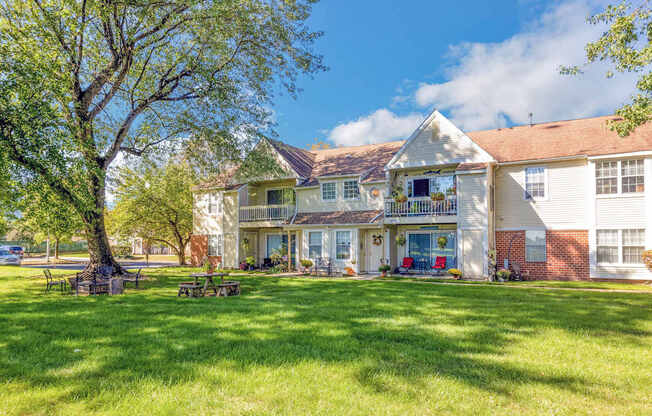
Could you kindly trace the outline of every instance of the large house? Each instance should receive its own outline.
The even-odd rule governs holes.
[[[271,140],[262,141],[256,151],[271,151],[288,174],[272,179],[243,180],[236,175],[195,188],[194,233],[191,244],[194,263],[208,254],[227,267],[236,267],[249,255],[260,265],[275,252],[287,255],[293,266],[300,259],[330,258],[339,269],[349,268],[358,273],[374,273],[384,261],[397,268],[406,256],[414,259],[416,269],[429,270],[438,258],[445,257],[445,268],[458,268],[468,277],[488,275],[489,253],[495,252],[500,268],[508,257],[535,279],[652,279],[652,274],[642,265],[641,252],[652,247],[652,125],[643,126],[624,139],[608,128],[607,121],[616,117],[599,117],[465,133],[437,111],[432,112],[406,141],[309,151]]]

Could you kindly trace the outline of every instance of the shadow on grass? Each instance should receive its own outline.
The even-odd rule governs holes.
[[[145,290],[131,290],[124,296],[84,298],[55,294],[43,295],[39,284],[30,281],[0,292],[0,347],[6,352],[0,355],[0,378],[17,381],[28,387],[63,386],[61,401],[91,397],[97,389],[121,391],[145,378],[171,384],[193,381],[202,365],[224,366],[244,373],[254,366],[281,367],[306,362],[359,364],[354,378],[363,386],[375,392],[395,392],[394,378],[418,387],[427,376],[449,378],[492,393],[510,395],[514,384],[542,384],[587,395],[593,381],[577,376],[554,376],[486,357],[490,355],[502,355],[512,343],[551,328],[617,338],[622,342],[639,345],[641,336],[649,336],[640,323],[652,319],[650,295],[586,293],[565,293],[501,288],[406,285],[401,283],[284,279],[256,276],[237,277],[242,283],[243,296],[231,298],[176,298],[177,283],[187,279],[179,269],[145,282]]]

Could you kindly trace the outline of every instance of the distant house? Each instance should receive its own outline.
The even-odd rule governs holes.
[[[395,268],[408,256],[420,271],[429,271],[444,256],[446,269],[456,267],[467,276],[487,276],[489,251],[496,251],[499,268],[508,260],[519,263],[534,279],[652,279],[641,260],[641,251],[652,246],[652,125],[641,126],[631,137],[621,138],[607,128],[607,121],[616,117],[592,118],[465,133],[437,111],[432,112],[406,141],[309,151],[268,139],[260,143],[257,151],[271,151],[288,174],[274,179],[239,179],[237,172],[216,182],[203,184],[195,189],[194,232],[191,245],[194,263],[206,255],[216,257],[226,267],[236,267],[246,256],[254,256],[260,265],[276,251],[288,256],[292,265],[300,258],[329,258],[340,268],[349,267],[359,273],[376,272],[383,261]],[[405,198],[392,197],[401,193]]]

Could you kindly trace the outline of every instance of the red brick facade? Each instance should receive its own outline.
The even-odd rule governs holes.
[[[582,230],[554,231],[546,230],[546,262],[525,262],[525,231],[496,231],[496,240],[497,262],[499,268],[503,267],[505,258],[507,258],[510,242],[512,242],[510,256],[510,260],[517,262],[521,265],[523,270],[529,271],[530,279],[543,280],[589,280],[590,276],[589,263],[589,251],[588,230]]]
[[[208,235],[192,235],[190,243],[191,245],[191,264],[196,267],[201,266],[202,260],[207,257],[208,251]],[[222,262],[221,256],[212,256],[208,258],[216,268],[218,264]]]

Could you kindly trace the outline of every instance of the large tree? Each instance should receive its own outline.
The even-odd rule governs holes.
[[[638,92],[632,97],[632,101],[623,105],[615,111],[623,120],[611,124],[612,128],[616,130],[621,136],[627,136],[638,126],[652,120],[652,71],[649,66],[652,61],[652,11],[649,0],[625,0],[617,4],[607,5],[603,11],[587,18],[588,23],[595,25],[604,25],[608,27],[597,40],[586,45],[587,64],[600,61],[609,63],[616,72],[634,72],[640,74],[636,86]],[[582,72],[581,67],[577,66],[561,67],[561,72],[565,74],[577,74]],[[609,78],[613,76],[613,71],[609,70],[606,75]]]
[[[160,1],[138,0],[5,0],[0,2],[0,150],[26,174],[43,179],[61,199],[72,205],[83,221],[90,253],[89,272],[94,272],[100,265],[112,265],[117,272],[122,271],[110,252],[104,221],[105,192],[107,171],[120,154],[140,157],[151,151],[188,152],[215,167],[228,160],[237,160],[261,137],[273,135],[269,108],[275,94],[285,92],[295,96],[297,76],[325,70],[320,56],[313,54],[312,45],[321,33],[311,31],[305,23],[316,0],[199,0]],[[252,169],[268,166],[272,163],[262,155]]]
[[[108,228],[112,235],[124,239],[135,237],[142,238],[144,242],[153,242],[164,243],[174,250],[181,265],[185,265],[185,251],[192,235],[193,223],[193,201],[192,186],[196,184],[194,172],[187,163],[171,161],[161,167],[151,163],[145,163],[135,168],[125,167],[121,168],[115,182],[116,205],[109,214]]]

